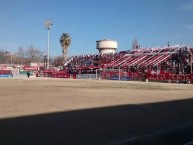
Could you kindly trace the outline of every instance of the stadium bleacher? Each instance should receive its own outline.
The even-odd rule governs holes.
[[[177,45],[175,46],[161,47],[147,48],[143,48],[136,50],[117,52],[118,53],[84,55],[76,56],[74,57],[66,63],[65,70],[69,70],[69,74],[95,74],[97,70],[100,70],[99,73],[102,77],[104,72],[107,77],[107,72],[109,72],[108,76],[116,75],[109,69],[117,69],[117,74],[119,68],[123,72],[128,74],[121,74],[131,78],[135,75],[135,78],[140,79],[148,78],[149,79],[165,80],[170,81],[171,79],[176,80],[180,79],[186,81],[189,79],[193,81],[192,74],[192,57],[193,49],[186,46],[181,46]],[[176,77],[170,77],[174,75]]]

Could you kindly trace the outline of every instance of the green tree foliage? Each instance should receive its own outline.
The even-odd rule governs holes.
[[[67,33],[63,33],[60,38],[60,43],[62,47],[63,57],[63,63],[65,64],[67,61],[67,57],[68,49],[71,43],[71,38],[69,34]]]

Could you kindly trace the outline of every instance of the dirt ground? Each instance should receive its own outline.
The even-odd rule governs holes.
[[[126,140],[149,134],[156,134],[157,132],[193,123],[193,84],[187,84],[160,83],[146,82],[121,81],[89,80],[58,79],[42,78],[18,79],[10,78],[8,79],[0,79],[0,134],[4,136],[0,140],[0,144],[7,145],[5,144],[32,145],[92,145],[122,143]]]

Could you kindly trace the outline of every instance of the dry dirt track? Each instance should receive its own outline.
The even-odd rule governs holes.
[[[128,143],[123,142],[140,136],[147,135],[156,135],[156,133],[173,129],[180,126],[188,125],[190,129],[193,122],[193,84],[177,84],[155,83],[116,81],[88,80],[44,79],[33,78],[29,80],[25,79],[0,79],[0,145],[95,145],[112,144],[118,142],[124,144],[132,144],[132,142]],[[193,139],[189,135],[193,132],[186,132],[188,136],[182,137],[181,141],[176,142],[180,144]],[[163,137],[155,142],[167,145],[167,142],[163,143]],[[179,137],[181,133],[185,134],[184,131],[179,132],[174,138]]]

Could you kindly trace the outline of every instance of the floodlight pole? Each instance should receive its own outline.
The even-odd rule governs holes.
[[[191,57],[190,61],[191,73],[192,75],[193,69],[192,67],[193,63],[193,59],[192,61],[193,55],[192,51],[190,57]]]
[[[50,53],[50,31],[49,31],[51,27],[52,23],[53,22],[49,19],[45,19],[45,28],[48,29],[48,38],[47,51],[47,69],[49,69],[49,65]]]

